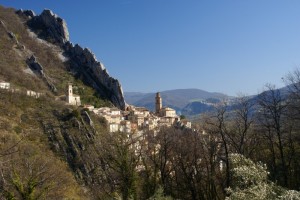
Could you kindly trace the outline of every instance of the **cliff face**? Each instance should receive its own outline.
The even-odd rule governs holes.
[[[103,64],[98,61],[93,53],[87,48],[83,48],[77,44],[75,46],[69,42],[66,42],[65,46],[64,44],[65,53],[70,59],[70,70],[74,73],[76,77],[80,77],[84,82],[92,87],[102,96],[104,96],[111,100],[113,104],[120,108],[124,110],[125,108],[125,102],[121,85],[118,80],[110,76],[107,71]]]
[[[33,11],[26,10],[24,11],[20,10],[16,12],[21,16],[26,19],[29,27],[41,38],[56,45],[61,47],[65,56],[69,58],[70,70],[75,76],[79,78],[85,83],[89,85],[95,89],[101,96],[108,99],[117,107],[124,110],[125,108],[125,101],[122,89],[120,82],[116,79],[110,76],[104,66],[98,61],[93,53],[87,48],[82,48],[79,44],[73,45],[69,40],[69,33],[65,21],[59,17],[49,10],[45,10],[39,15],[35,15]]]
[[[29,26],[35,29],[40,29],[42,33],[39,33],[39,35],[43,36],[47,39],[53,39],[52,42],[57,43],[60,45],[62,45],[67,41],[69,40],[69,33],[65,21],[56,15],[50,10],[44,10],[41,14],[37,16],[33,16],[28,22]]]

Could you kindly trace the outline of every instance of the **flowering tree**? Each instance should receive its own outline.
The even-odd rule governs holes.
[[[272,199],[276,200],[279,199],[300,200],[300,192],[293,190],[287,190],[283,188],[278,186],[272,182],[268,180],[268,175],[267,166],[261,163],[255,163],[252,161],[239,154],[230,154],[229,158],[232,170],[232,187],[228,188],[227,191],[229,195],[226,199],[229,200],[241,200],[245,199],[268,200]]]

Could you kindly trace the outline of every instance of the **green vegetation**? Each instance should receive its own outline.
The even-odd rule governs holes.
[[[29,36],[28,32],[23,24],[23,20],[18,17],[13,9],[7,9],[0,6],[0,18],[1,22],[0,26],[0,79],[11,83],[12,88],[19,90],[14,92],[0,90],[0,160],[1,166],[0,197],[7,199],[86,199],[92,196],[92,188],[84,191],[81,185],[92,185],[94,179],[88,175],[93,173],[91,167],[97,154],[94,146],[93,139],[98,134],[106,133],[106,120],[89,113],[95,125],[91,126],[82,116],[81,108],[65,105],[64,101],[55,101],[54,95],[63,96],[69,83],[74,85],[74,93],[81,95],[82,104],[90,104],[96,107],[112,106],[111,102],[98,96],[92,88],[87,86],[77,79],[68,71],[69,63],[61,61],[58,54],[61,50],[57,47],[39,42],[36,38]],[[33,53],[37,58],[38,62],[42,64],[44,72],[57,88],[57,93],[51,93],[45,82],[37,76],[29,73],[26,61]],[[45,94],[40,98],[36,99],[25,95],[26,90],[32,90]],[[9,37],[8,32],[14,33],[19,43]]]
[[[209,199],[213,200],[226,199],[299,199],[300,175],[300,129],[299,125],[300,113],[300,91],[299,86],[300,74],[297,70],[285,78],[288,86],[288,93],[281,96],[280,91],[269,85],[263,93],[254,102],[240,96],[234,108],[229,110],[226,102],[222,102],[211,111],[201,116],[197,131],[186,129],[164,128],[155,133],[151,131],[140,134],[108,133],[106,121],[81,107],[70,106],[59,100],[55,101],[55,96],[62,96],[70,82],[74,84],[74,93],[80,95],[83,103],[99,106],[111,106],[110,102],[97,96],[93,90],[74,77],[68,70],[68,62],[63,63],[55,52],[60,51],[55,47],[46,45],[29,36],[20,18],[15,15],[13,10],[0,7],[0,20],[4,22],[7,29],[15,34],[20,44],[25,45],[25,50],[9,37],[5,29],[0,27],[0,78],[12,83],[13,87],[20,89],[17,93],[0,89],[0,199],[7,199],[136,199],[191,199],[196,200]],[[58,89],[56,94],[51,93],[43,80],[33,75],[23,72],[26,68],[25,60],[33,53],[37,56],[38,60],[44,67],[45,72]],[[38,99],[26,96],[22,91],[28,89],[45,93]],[[89,121],[89,116],[93,122]]]
[[[95,124],[93,127],[88,124],[82,116],[82,109],[70,106],[66,106],[64,102],[54,101],[51,96],[46,96],[36,99],[21,93],[14,93],[4,90],[0,90],[0,131],[1,135],[0,146],[0,162],[5,164],[3,181],[5,181],[4,188],[0,190],[0,194],[4,195],[7,199],[18,199],[22,197],[24,199],[58,199],[62,199],[67,197],[71,199],[85,199],[83,195],[90,195],[89,192],[83,193],[79,184],[87,183],[91,181],[85,173],[93,173],[94,169],[88,172],[84,171],[86,166],[92,165],[99,156],[93,139],[97,135],[105,135],[106,131],[106,122],[103,118],[99,118],[91,113],[90,116]],[[32,169],[36,170],[38,176],[29,173]],[[39,166],[44,166],[46,169],[40,169]]]
[[[53,115],[53,108],[58,109],[62,109],[66,106],[58,102],[50,101],[45,97],[37,99],[16,93],[11,93],[4,90],[0,90],[0,131],[1,135],[0,146],[0,159],[2,170],[2,185],[0,193],[8,199],[50,199],[65,198],[82,199],[80,186],[75,180],[73,175],[69,170],[63,157],[57,156],[52,152],[48,142],[47,136],[44,132],[41,121],[45,121],[58,120]]]
[[[60,48],[56,46],[39,42],[34,37],[30,37],[28,32],[23,24],[21,19],[15,14],[13,9],[7,9],[0,6],[0,19],[8,31],[14,33],[18,39],[19,45],[24,45],[25,49],[19,49],[17,44],[8,35],[5,29],[1,27],[0,30],[0,79],[11,83],[14,88],[18,88],[24,90],[31,90],[43,93],[50,93],[46,83],[40,78],[34,75],[25,72],[24,70],[28,69],[26,62],[27,58],[34,54],[38,61],[43,67],[44,72],[54,84],[57,89],[57,96],[65,95],[68,84],[72,83],[75,87],[74,93],[81,95],[82,104],[88,104],[93,105],[96,107],[101,107],[106,106],[110,107],[113,105],[106,99],[104,99],[98,95],[95,90],[90,87],[85,85],[82,81],[76,78],[72,73],[68,71],[70,63],[68,62],[64,62],[60,59],[58,54],[62,52]]]
[[[111,107],[113,106],[111,102],[109,100],[101,98],[96,92],[95,90],[90,87],[84,86],[85,85],[81,81],[77,79],[75,82],[74,93],[80,95],[82,104],[92,105],[96,108],[103,107]],[[67,88],[67,85],[66,86]]]

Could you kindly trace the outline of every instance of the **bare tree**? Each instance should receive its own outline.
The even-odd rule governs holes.
[[[287,88],[286,97],[287,95],[288,109],[288,119],[289,125],[288,134],[289,132],[288,141],[288,146],[289,148],[287,153],[289,157],[288,156],[287,162],[290,167],[289,175],[290,179],[290,186],[293,188],[298,189],[300,185],[300,161],[299,163],[300,153],[299,149],[300,143],[300,139],[299,135],[300,129],[300,91],[300,69],[298,68],[293,71],[288,73],[283,79],[286,84]]]
[[[98,138],[96,146],[99,152],[99,158],[102,163],[101,168],[101,172],[102,176],[98,178],[100,178],[104,185],[102,185],[103,189],[108,188],[107,195],[111,198],[113,197],[109,194],[117,193],[121,194],[122,199],[126,200],[132,198],[137,199],[137,169],[139,161],[139,155],[136,150],[138,142],[137,138],[131,137],[125,133],[108,133],[103,137]]]
[[[283,79],[287,86],[289,99],[290,105],[289,103],[290,111],[290,115],[295,119],[300,119],[300,69],[298,68],[292,72],[288,73]]]
[[[66,164],[56,159],[50,152],[42,151],[42,152],[33,145],[32,145],[27,142],[19,146],[19,152],[1,158],[1,173],[2,179],[0,191],[0,194],[7,199],[24,199],[28,200],[35,199],[62,199],[67,197],[75,198],[79,198],[79,189],[77,188],[77,184],[71,173],[68,172]]]
[[[282,173],[282,179],[283,177],[282,183],[284,186],[288,186],[288,180],[286,160],[285,153],[284,153],[286,134],[286,124],[287,122],[285,117],[287,109],[287,102],[284,98],[279,90],[274,88],[276,87],[269,84],[265,86],[267,90],[262,93],[258,96],[259,112],[259,121],[260,125],[264,128],[264,136],[268,139],[269,143],[269,148],[272,153],[273,166],[273,175],[275,176],[278,172]],[[280,169],[277,169],[277,165],[276,161],[277,155],[277,150],[279,151]]]
[[[162,128],[157,134],[154,139],[155,155],[154,159],[152,160],[154,164],[158,168],[160,176],[161,183],[164,189],[164,191],[166,195],[171,195],[172,193],[171,180],[171,174],[173,170],[171,162],[172,164],[173,151],[174,151],[172,143],[176,138],[176,129],[172,128]]]
[[[204,123],[206,127],[205,126],[205,131],[209,134],[214,136],[216,141],[214,142],[218,142],[218,157],[221,161],[225,163],[225,168],[226,174],[225,179],[225,183],[223,187],[224,189],[230,186],[230,169],[228,157],[230,152],[230,137],[228,137],[228,125],[227,123],[228,119],[228,115],[227,111],[228,107],[227,103],[224,100],[223,102],[216,106],[214,111],[208,115],[205,119]]]
[[[231,144],[234,148],[237,153],[248,156],[253,152],[255,145],[253,145],[255,141],[255,137],[251,137],[253,136],[252,131],[252,126],[254,122],[254,111],[253,109],[254,105],[254,101],[248,97],[244,96],[239,96],[241,97],[237,98],[232,112],[233,118],[230,129],[230,134],[228,134],[229,139],[230,137]]]

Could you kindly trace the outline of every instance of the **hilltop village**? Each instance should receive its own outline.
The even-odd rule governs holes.
[[[58,99],[64,100],[67,104],[77,106],[81,106],[85,108],[99,116],[105,118],[110,132],[140,133],[146,131],[151,131],[149,130],[158,131],[162,127],[168,127],[175,126],[185,128],[191,128],[191,122],[185,119],[180,119],[180,116],[177,115],[175,110],[169,107],[163,107],[162,102],[162,98],[159,92],[156,93],[155,102],[155,112],[150,112],[147,108],[141,107],[136,107],[132,105],[127,105],[125,110],[121,110],[115,107],[107,107],[95,108],[91,105],[81,105],[81,101],[79,95],[73,93],[73,86],[69,83],[65,97]],[[10,83],[2,81],[0,81],[0,89],[4,89],[13,92],[25,93],[16,89],[12,89]],[[26,95],[31,97],[38,98],[44,94],[34,91],[29,90],[25,91]]]
[[[82,105],[86,108],[93,112],[97,115],[105,118],[108,124],[109,130],[111,132],[121,132],[132,133],[136,132],[153,130],[155,131],[159,130],[159,128],[164,126],[168,127],[173,126],[177,126],[187,128],[191,128],[191,123],[185,119],[180,119],[175,110],[171,108],[162,106],[162,99],[158,91],[155,98],[155,112],[152,112],[147,109],[143,107],[136,107],[131,105],[127,105],[125,111],[121,110],[117,108],[111,108],[107,107],[95,108],[90,105]],[[79,106],[81,105],[79,95],[73,94],[72,85],[68,85],[68,91],[66,96],[66,100],[68,104]]]
[[[110,132],[117,132],[117,131],[129,133],[133,132],[146,131],[152,130],[156,131],[160,129],[160,127],[167,126],[165,127],[176,126],[188,128],[191,128],[191,122],[184,119],[181,120],[174,109],[167,107],[162,107],[162,99],[160,93],[156,93],[155,104],[156,109],[154,113],[145,108],[141,107],[127,106],[125,111],[122,111],[116,108],[110,108],[106,107],[94,109],[91,110],[96,114],[103,117],[107,120],[109,127]]]

